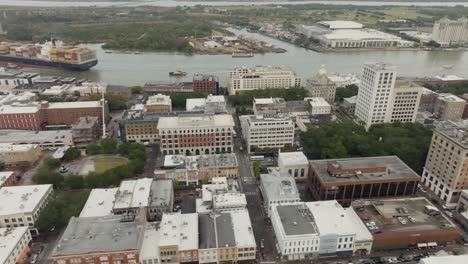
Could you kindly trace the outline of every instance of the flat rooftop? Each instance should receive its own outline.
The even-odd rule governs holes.
[[[300,165],[308,165],[308,160],[304,153],[300,151],[295,151],[297,152],[280,152],[278,155],[278,164],[280,161],[285,165],[289,166]]]
[[[255,240],[248,211],[246,210],[238,210],[229,212],[213,213],[204,213],[198,215],[199,221],[199,233],[200,249],[231,247],[237,246],[238,247],[256,247]]]
[[[0,263],[7,263],[6,261],[7,259],[14,250],[26,232],[30,232],[28,227],[16,227],[14,228],[0,228]],[[20,254],[24,248],[18,247]],[[26,247],[26,245],[23,246]],[[30,241],[25,241],[28,242]]]
[[[120,216],[107,216],[105,217],[98,217],[80,218],[72,217],[65,231],[56,246],[52,254],[52,258],[61,256],[87,254],[106,252],[111,252],[133,250],[139,250],[139,242],[142,235],[143,227],[139,222],[120,222]]]
[[[448,102],[462,102],[466,103],[466,101],[460,98],[459,97],[449,93],[440,93],[438,97],[439,100],[442,100]]]
[[[327,27],[331,29],[360,29],[364,27],[364,25],[360,23],[352,21],[342,21],[336,20],[338,21],[321,21],[317,23],[321,25]]]
[[[38,141],[36,142],[50,141],[54,142],[56,141],[60,141],[71,138],[72,134],[71,130],[49,130],[39,131],[17,130],[0,130],[0,142],[19,142],[23,141],[26,142],[31,142]]]
[[[225,193],[217,194],[213,196],[213,208],[228,207],[235,207],[233,206],[240,207],[245,207],[247,206],[247,202],[245,194],[241,193],[227,192]]]
[[[270,174],[260,174],[262,190],[265,190],[266,194],[264,194],[266,199],[270,200],[295,200],[300,201],[300,195],[294,178],[287,174],[275,173]]]
[[[437,230],[445,228],[456,227],[444,215],[440,214],[433,216],[426,213],[424,208],[427,206],[434,206],[425,198],[420,197],[416,198],[394,199],[386,199],[375,202],[376,201],[369,201],[363,202],[363,209],[356,210],[356,212],[362,219],[365,215],[370,217],[370,221],[374,221],[379,228],[384,232],[401,232],[424,231]],[[396,217],[400,216],[406,220],[407,224],[401,224]],[[408,215],[415,219],[415,223],[411,223],[408,219]],[[408,213],[403,213],[398,210],[404,207]]]
[[[173,185],[172,180],[154,180],[151,185],[151,192],[152,194],[150,200],[150,206],[153,207],[166,206],[172,203],[173,191]]]
[[[85,205],[81,212],[79,217],[94,217],[112,215],[112,211],[114,204],[115,198],[118,188],[108,188],[106,189],[92,189]]]
[[[438,256],[433,256],[421,259],[420,264],[464,264],[468,263],[468,255],[459,255],[455,256],[442,256],[436,257]]]
[[[100,101],[78,101],[76,102],[59,102],[49,103],[48,109],[58,109],[77,108],[90,108],[101,107]]]
[[[441,134],[460,145],[463,149],[468,149],[468,120],[458,119],[460,120],[451,120],[436,122],[435,125],[435,131]]]
[[[182,214],[179,212],[177,213],[173,213],[163,214],[162,220],[160,226],[161,227],[160,234],[161,232],[160,246],[173,246],[177,245],[179,250],[194,250],[198,249],[198,238],[199,234],[198,229],[198,213]]]
[[[0,153],[15,152],[24,152],[29,151],[39,145],[35,144],[20,144],[16,145],[11,143],[0,143]]]
[[[149,204],[149,200],[153,179],[149,178],[141,178],[143,179],[122,181],[120,186],[117,192],[113,209],[116,210],[130,208],[138,208],[147,207]]]
[[[396,156],[381,156],[379,157],[349,158],[345,159],[336,159],[314,160],[309,161],[312,170],[316,170],[315,171],[322,182],[329,183],[363,182],[372,181],[404,180],[409,179],[419,181],[420,177],[407,165]],[[340,171],[344,171],[341,174],[334,176],[329,172],[329,168],[334,168]],[[365,169],[369,169],[373,172],[366,173]]]
[[[183,116],[165,117],[161,117],[160,116],[157,129],[173,129],[196,128],[202,128],[225,127],[234,127],[234,121],[232,115],[224,114],[219,115],[201,115]]]
[[[174,155],[165,155],[164,160],[163,166],[167,168],[174,168],[181,169],[183,168],[192,170],[197,169],[215,167],[234,167],[238,166],[237,158],[234,153],[227,153],[223,154],[215,154],[194,156]]]
[[[279,217],[282,224],[282,227],[286,236],[295,236],[315,234],[319,235],[317,228],[315,224],[315,220],[313,216],[307,207],[302,203],[298,204],[284,205],[275,206]]]
[[[140,261],[144,260],[153,259],[160,259],[158,247],[159,246],[160,234],[160,223],[158,222],[147,222],[145,228],[145,230],[143,236],[142,244],[140,249],[140,253],[139,257]]]
[[[17,114],[36,113],[39,111],[40,107],[38,104],[30,104],[28,105],[4,105],[0,106],[0,114]]]
[[[47,193],[52,191],[52,184],[45,184],[41,185],[14,186],[4,187],[0,188],[0,215],[9,215],[25,213],[29,213],[33,212],[35,208],[39,205],[40,201],[44,198]]]

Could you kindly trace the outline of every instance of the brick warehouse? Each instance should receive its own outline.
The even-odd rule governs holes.
[[[216,77],[218,76],[197,74],[198,75],[194,75],[193,80],[193,92],[198,93],[205,93],[212,94],[214,95],[219,93],[219,84],[218,77]]]
[[[309,189],[316,200],[337,200],[341,203],[347,205],[352,201],[358,199],[368,199],[415,195],[420,177],[410,168],[396,156],[382,156],[380,157],[354,158],[343,159],[313,160],[309,161]]]
[[[0,129],[40,130],[44,130],[49,126],[61,125],[68,126],[78,122],[80,117],[87,116],[93,116],[98,118],[100,124],[102,124],[102,117],[103,101],[64,102],[56,103],[50,103],[44,100],[43,102],[30,105],[19,106],[5,105],[0,107]],[[107,101],[104,110],[105,108],[105,118],[107,122],[109,118]]]

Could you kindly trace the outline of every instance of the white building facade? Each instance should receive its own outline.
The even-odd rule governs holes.
[[[0,227],[4,227],[8,228],[25,226],[31,228],[33,228],[41,213],[52,198],[53,194],[53,187],[49,183],[44,185],[13,186],[1,188],[0,195],[0,200],[2,204],[0,208]]]
[[[15,228],[0,228],[0,263],[5,264],[11,264],[22,263],[27,258],[27,254],[29,251],[29,244],[32,239],[31,235],[27,227],[17,227]]]
[[[296,87],[301,87],[302,83],[302,79],[293,71],[285,67],[261,66],[257,66],[252,68],[244,67],[236,68],[230,72],[230,78],[228,84],[228,91],[229,95],[234,95],[245,91],[263,89],[287,88]]]
[[[313,97],[303,99],[309,101],[310,105],[310,114],[313,115],[329,115],[331,112],[331,106],[324,98],[320,97]]]
[[[434,23],[432,35],[432,39],[443,46],[460,45],[464,45],[462,44],[468,43],[468,19],[464,17],[456,20],[451,20],[447,18],[443,18],[439,20]]]
[[[387,64],[374,63],[364,64],[364,68],[362,78],[362,83],[360,84],[356,102],[355,116],[364,123],[366,130],[368,130],[371,125],[385,123],[389,118],[390,113],[389,109],[391,104],[391,96],[395,84],[396,76],[396,68]]]
[[[247,115],[239,117],[242,130],[242,135],[247,145],[248,153],[255,152],[255,149],[270,148],[282,148],[288,146],[292,146],[294,141],[294,122],[289,116],[279,115],[267,115],[257,116]]]
[[[271,215],[271,219],[277,242],[277,249],[283,260],[297,260],[312,259],[320,257],[341,256],[351,256],[357,253],[362,254],[369,254],[372,248],[373,236],[366,228],[352,208],[344,208],[335,201],[327,201],[300,203],[273,206]]]
[[[193,155],[223,153],[229,153],[233,151],[233,143],[234,121],[231,115],[224,114],[220,115],[210,115],[179,116],[177,117],[161,117],[157,126],[161,141],[161,150],[164,155],[180,154]]]
[[[278,154],[278,166],[281,173],[286,173],[298,181],[298,179],[302,180],[307,179],[309,169],[309,165],[307,157],[305,156],[303,152],[282,152]]]

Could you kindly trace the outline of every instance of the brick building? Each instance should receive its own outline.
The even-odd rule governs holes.
[[[161,150],[164,155],[171,154],[179,154],[194,155],[233,152],[233,142],[234,122],[232,116],[227,114],[219,115],[211,115],[197,115],[170,117],[160,117],[157,127],[161,141]]]
[[[459,232],[456,226],[444,215],[439,212],[426,198],[421,197],[411,198],[387,199],[376,201],[360,201],[353,203],[353,208],[359,216],[373,234],[373,250],[401,249],[411,247],[420,247],[435,246],[440,243],[447,243],[455,241],[459,238]]]
[[[219,93],[219,83],[218,78],[217,76],[209,75],[196,74],[193,78],[193,92],[198,93],[205,93],[212,94],[214,95]]]
[[[66,229],[52,253],[51,258],[54,264],[87,263],[101,264],[108,263],[119,263],[123,264],[132,263],[139,263],[139,241],[141,241],[143,234],[142,232],[143,228],[142,224],[137,222],[126,222],[120,221],[120,216],[106,216],[104,217],[94,217],[80,218],[72,217]]]
[[[57,125],[70,126],[75,123],[79,122],[79,118],[85,116],[93,116],[98,118],[100,125],[103,121],[102,119],[103,101],[63,102],[55,103],[43,102],[25,106],[17,106],[5,105],[0,107],[0,129],[42,130],[50,126],[55,126]],[[109,117],[107,104],[106,102],[104,115],[107,122]]]
[[[315,160],[308,161],[310,165],[309,172],[309,188],[313,196],[318,200],[338,200],[340,203],[347,204],[354,200],[363,199],[371,199],[389,197],[415,195],[420,177],[409,167],[396,156],[381,156],[379,157],[353,158],[343,159]]]
[[[16,175],[14,171],[4,171],[0,172],[0,188],[3,187],[16,185],[17,181]]]

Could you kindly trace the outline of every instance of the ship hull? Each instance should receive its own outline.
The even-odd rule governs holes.
[[[95,60],[80,64],[75,64],[63,62],[54,61],[50,61],[35,59],[16,57],[4,56],[0,56],[0,64],[4,64],[6,65],[9,63],[15,64],[19,66],[27,67],[40,68],[61,69],[75,71],[86,71],[98,64],[97,63],[97,60]]]

